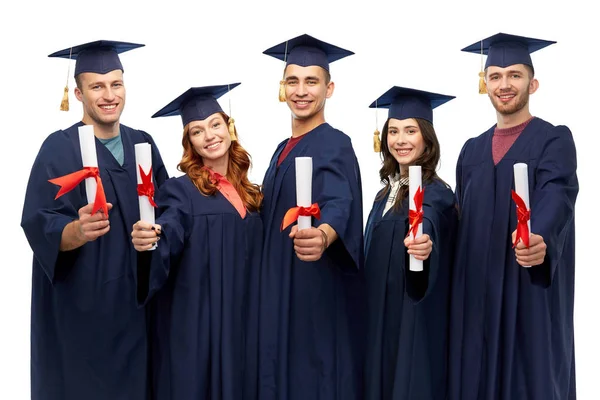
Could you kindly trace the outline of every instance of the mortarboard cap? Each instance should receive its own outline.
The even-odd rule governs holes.
[[[92,72],[102,74],[118,69],[124,70],[118,55],[119,54],[137,48],[145,46],[143,44],[139,44],[123,42],[100,40],[64,49],[51,54],[47,57],[57,57],[71,59],[76,59],[75,76],[85,72]]]
[[[433,109],[455,98],[455,96],[451,96],[402,87],[394,86],[382,95],[370,105],[370,108],[388,108],[388,118],[392,118],[400,120],[411,118],[418,118],[426,120],[433,123]],[[375,152],[380,152],[380,144],[379,133],[377,126],[374,135],[374,148]]]
[[[180,115],[184,126],[192,121],[203,120],[213,114],[223,111],[218,102],[217,99],[241,83],[233,83],[228,85],[223,85],[199,87],[190,88],[185,92],[153,115],[152,118],[169,116]]]
[[[350,55],[355,53],[325,42],[306,34],[304,34],[281,43],[266,50],[262,53],[271,56],[286,62],[286,66],[290,64],[298,65],[303,67],[312,66],[320,66],[329,72],[329,64]]]
[[[370,108],[385,108],[389,109],[388,118],[393,118],[401,120],[412,118],[418,118],[426,120],[433,123],[433,109],[455,98],[455,96],[451,96],[402,87],[394,86],[382,95],[370,105]]]

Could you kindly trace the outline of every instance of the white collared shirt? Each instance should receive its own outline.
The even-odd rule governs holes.
[[[390,178],[391,186],[389,195],[385,206],[383,212],[382,216],[386,214],[393,206],[395,202],[398,192],[401,186],[409,185],[409,177],[400,178],[398,174],[395,176]]]

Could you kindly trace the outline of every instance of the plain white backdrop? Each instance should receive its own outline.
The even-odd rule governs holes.
[[[146,47],[122,54],[128,99],[121,121],[125,124],[152,133],[171,175],[178,175],[176,167],[181,155],[181,120],[177,117],[150,119],[151,115],[189,87],[242,82],[231,94],[231,105],[241,142],[253,156],[252,180],[261,182],[275,146],[290,134],[290,114],[286,105],[277,101],[278,85],[284,63],[261,53],[265,49],[304,32],[357,53],[330,65],[336,87],[332,98],[327,102],[326,117],[329,123],[351,136],[361,167],[365,220],[378,188],[379,156],[372,151],[372,135],[375,128],[375,112],[367,106],[391,86],[398,85],[458,96],[434,111],[434,122],[443,151],[439,175],[454,188],[456,159],[465,140],[483,132],[495,123],[495,113],[487,97],[477,94],[480,57],[459,51],[462,47],[500,32],[558,41],[553,45],[532,55],[540,88],[531,98],[531,113],[556,125],[565,124],[572,130],[577,148],[580,190],[576,206],[577,260],[575,323],[578,399],[599,399],[597,362],[600,357],[598,314],[600,277],[594,239],[600,219],[594,207],[598,192],[594,182],[598,156],[596,123],[598,112],[596,47],[600,32],[595,15],[583,1],[414,1],[337,3],[322,1],[175,1],[165,2],[137,1],[105,2],[62,1],[12,2],[10,10],[4,6],[0,18],[2,92],[0,130],[4,144],[0,148],[2,235],[3,261],[0,284],[0,399],[29,399],[31,251],[19,225],[27,181],[32,163],[45,137],[57,129],[68,127],[82,118],[81,106],[73,95],[74,79],[69,77],[71,111],[58,111],[67,75],[68,60],[47,58],[49,53],[74,45],[102,39],[146,43]],[[229,98],[225,94],[220,102],[227,113]],[[379,111],[380,131],[387,113]]]

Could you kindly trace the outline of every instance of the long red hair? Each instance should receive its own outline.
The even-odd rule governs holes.
[[[226,178],[235,188],[246,208],[250,211],[259,211],[262,202],[263,196],[259,185],[251,183],[248,178],[248,172],[251,166],[251,158],[248,152],[240,145],[238,141],[232,141],[229,150],[229,156],[227,174]],[[195,150],[189,138],[189,123],[184,128],[183,133],[182,144],[184,149],[182,158],[177,167],[181,171],[187,174],[202,194],[209,196],[214,195],[218,189],[215,181],[211,179],[210,172],[203,168],[204,164],[201,157]],[[226,125],[229,121],[229,117],[226,114],[221,112]]]

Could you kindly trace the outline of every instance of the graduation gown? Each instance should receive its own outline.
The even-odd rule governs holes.
[[[265,238],[261,279],[259,399],[264,400],[310,399],[349,400],[362,398],[365,309],[364,278],[362,270],[363,252],[361,183],[359,167],[349,137],[325,123],[305,135],[277,168],[277,160],[287,141],[281,142],[274,154],[264,179],[263,219],[265,224]],[[340,236],[324,253],[320,260],[313,262],[303,262],[297,258],[289,234],[290,228],[280,232],[281,223],[286,212],[296,206],[295,159],[299,156],[311,156],[313,161],[312,200],[321,207],[321,220],[313,220],[313,227],[328,222]]]
[[[231,203],[219,192],[211,196],[204,196],[187,176],[185,175],[165,182],[157,199],[160,216],[155,221],[163,227],[157,250],[140,253],[147,260],[139,259],[150,271],[147,299],[153,298],[152,343],[153,398],[164,400],[240,400],[255,399],[256,389],[258,314],[258,283],[262,241],[262,222],[258,213],[247,212],[244,220]]]
[[[423,232],[429,235],[433,243],[433,249],[421,272],[409,271],[409,256],[403,243],[408,227],[408,199],[404,200],[402,209],[397,210],[391,209],[382,217],[383,211],[389,195],[374,202],[367,224],[365,236],[366,245],[365,273],[367,285],[368,322],[366,368],[366,400],[442,399],[446,396],[449,299],[450,278],[457,218],[453,192],[438,180],[424,186],[423,218]]]
[[[120,165],[105,146],[96,139],[96,149],[100,173],[107,199],[114,206],[109,212],[110,232],[72,251],[63,252],[59,250],[63,228],[78,217],[78,210],[87,204],[84,182],[55,201],[59,187],[47,181],[80,170],[82,166],[78,129],[80,122],[67,129],[54,132],[44,142],[33,165],[26,193],[21,224],[34,254],[33,261],[31,325],[31,399],[81,400],[106,399],[144,399],[147,392],[147,350],[145,310],[137,308],[135,281],[135,251],[131,242],[131,227],[139,218],[139,213],[134,144],[147,142],[152,145],[153,178],[157,186],[167,179],[167,173],[159,153],[149,134],[120,125],[125,164]]]
[[[457,166],[456,192],[460,213],[457,253],[453,283],[450,367],[450,398],[464,400],[477,399],[530,400],[575,399],[575,373],[573,319],[575,264],[574,207],[578,189],[575,147],[571,133],[566,126],[555,126],[535,117],[526,127],[500,162],[495,166],[492,159],[492,139],[494,127],[478,137],[468,140],[461,151]],[[525,268],[517,264],[510,236],[517,226],[515,207],[510,190],[514,188],[513,165],[519,162],[527,163],[530,195],[531,232],[543,236],[547,249],[543,265]]]

